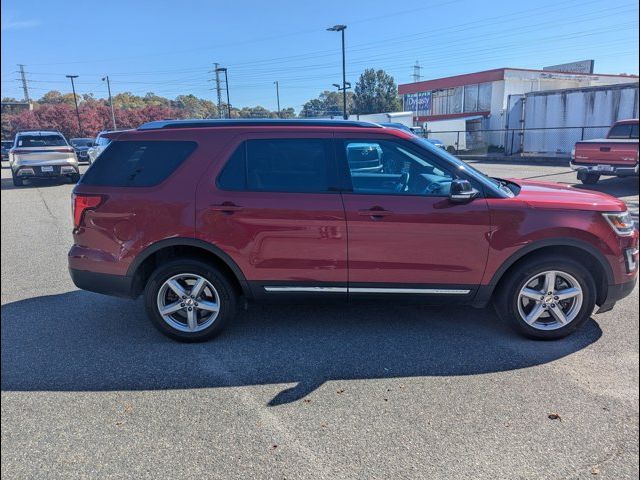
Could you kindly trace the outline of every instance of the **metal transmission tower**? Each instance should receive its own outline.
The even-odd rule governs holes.
[[[413,67],[413,72],[412,76],[413,82],[418,82],[420,81],[422,77],[420,72],[421,72],[422,67],[420,66],[418,61],[417,60],[415,64]]]
[[[25,72],[24,69],[25,65],[22,64],[18,64],[18,65],[20,69],[21,80],[24,93],[24,100],[29,103],[31,102],[28,89],[28,85]]]
[[[220,119],[224,117],[223,113],[222,104],[222,89],[221,85],[220,74],[219,63],[214,63],[215,81],[216,85],[217,97],[218,115]]]

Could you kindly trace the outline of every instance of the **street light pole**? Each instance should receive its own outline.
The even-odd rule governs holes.
[[[216,72],[224,72],[225,78],[226,93],[227,101],[227,106],[228,118],[231,119],[231,110],[229,96],[229,90],[228,77],[227,68],[219,67],[220,68],[216,68]]]
[[[112,95],[111,93],[109,76],[102,77],[102,81],[106,81],[108,89],[108,94],[109,102],[111,110],[112,121],[113,125],[113,129],[115,130],[117,129],[113,103],[112,99]]]
[[[329,31],[337,31],[341,32],[342,48],[342,81],[343,103],[343,116],[344,120],[348,120],[347,109],[347,95],[346,68],[345,45],[345,29],[348,27],[345,25],[336,25],[327,29]]]
[[[75,90],[74,81],[75,78],[78,78],[78,75],[67,75],[65,76],[71,80],[72,90],[74,98],[75,107],[79,130],[79,135],[82,136],[83,134],[81,122],[80,118],[78,105],[77,98]]]
[[[277,104],[277,108],[278,118],[282,117],[281,116],[280,104],[279,91],[279,83],[280,82],[276,81],[274,83],[276,86]]]

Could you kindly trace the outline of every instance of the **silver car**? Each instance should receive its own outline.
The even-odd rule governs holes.
[[[98,134],[95,140],[94,144],[87,151],[89,164],[92,164],[95,160],[109,144],[111,140],[105,136],[107,133],[111,133],[111,131],[103,131]]]
[[[23,131],[17,133],[12,147],[9,152],[9,161],[12,172],[13,184],[17,186],[22,186],[25,179],[40,178],[66,178],[75,183],[80,179],[78,161],[74,150],[68,143],[62,134],[56,131]]]

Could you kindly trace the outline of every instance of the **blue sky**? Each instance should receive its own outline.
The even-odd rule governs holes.
[[[77,74],[77,92],[106,97],[106,86],[100,77],[109,74],[114,93],[125,91],[141,94],[151,91],[167,97],[191,93],[214,100],[211,67],[214,61],[228,67],[232,104],[237,107],[259,105],[275,109],[275,81],[279,80],[282,106],[300,110],[302,104],[341,79],[340,34],[326,31],[326,27],[339,23],[347,24],[347,79],[354,84],[365,67],[383,68],[394,76],[397,83],[409,83],[416,60],[422,65],[423,80],[507,66],[531,68],[593,58],[598,73],[638,73],[638,0],[546,0],[529,2],[460,0],[435,0],[427,2],[357,1],[188,1],[177,2],[149,1],[59,1],[2,0],[1,54],[2,96],[22,97],[16,63],[26,64],[32,97],[37,98],[50,89],[71,91],[65,74]]]

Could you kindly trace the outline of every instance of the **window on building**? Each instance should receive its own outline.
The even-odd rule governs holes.
[[[483,83],[478,85],[478,102],[477,111],[491,111],[491,101],[492,87],[491,83]]]
[[[478,84],[472,85],[466,85],[464,88],[464,112],[476,112],[478,103]]]

